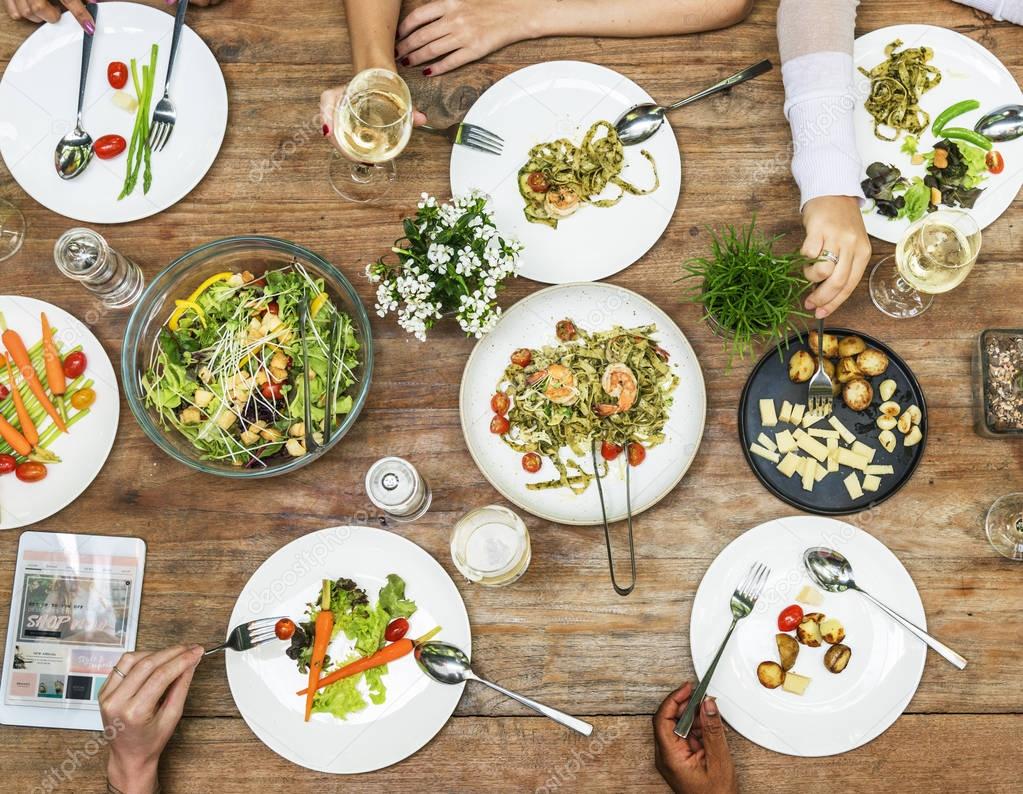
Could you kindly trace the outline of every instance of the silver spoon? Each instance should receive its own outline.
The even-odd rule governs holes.
[[[444,684],[453,685],[467,681],[477,681],[548,717],[553,720],[582,734],[588,736],[592,733],[592,725],[553,708],[527,698],[477,676],[471,669],[469,660],[461,649],[447,643],[434,641],[416,647],[414,654],[419,667],[432,679]]]
[[[76,125],[74,130],[66,134],[57,145],[54,158],[56,171],[62,179],[69,180],[80,174],[90,162],[93,153],[91,136],[82,129],[82,112],[92,45],[94,36],[83,30],[82,56]],[[96,21],[98,8],[96,3],[89,3],[86,8]]]
[[[1015,104],[1009,104],[995,109],[981,118],[975,126],[974,130],[994,141],[1006,141],[1015,139],[1023,136],[1023,105]]]
[[[663,123],[666,112],[674,110],[747,81],[772,69],[772,64],[770,60],[765,59],[693,95],[667,106],[662,106],[651,103],[646,103],[635,106],[621,115],[615,123],[615,129],[624,145],[633,145],[644,141],[653,135]]]
[[[855,583],[851,565],[845,557],[837,551],[823,547],[809,548],[804,553],[804,564],[809,574],[821,588],[831,592],[858,591],[948,661],[961,670],[968,664],[966,659],[879,601]]]

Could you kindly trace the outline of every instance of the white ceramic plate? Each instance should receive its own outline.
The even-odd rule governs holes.
[[[452,194],[457,195],[476,187],[493,196],[496,223],[502,232],[516,237],[524,244],[521,276],[551,284],[600,280],[624,269],[644,255],[662,235],[676,208],[681,186],[681,163],[678,145],[667,121],[652,138],[640,146],[626,147],[626,165],[622,177],[641,187],[652,185],[652,172],[640,149],[648,149],[656,161],[661,184],[656,191],[646,196],[625,195],[618,205],[608,208],[584,207],[554,228],[526,221],[523,212],[524,202],[518,190],[517,175],[533,145],[565,137],[579,144],[591,124],[604,119],[613,123],[623,111],[652,98],[633,81],[607,68],[583,62],[555,61],[528,66],[505,77],[488,89],[470,109],[465,120],[500,135],[504,140],[503,155],[495,156],[457,145],[452,148],[451,169]]]
[[[659,502],[679,483],[695,456],[705,427],[706,397],[702,373],[693,348],[673,320],[650,301],[633,292],[610,284],[585,283],[548,287],[518,302],[506,312],[495,328],[476,345],[466,365],[460,388],[460,418],[468,449],[483,474],[505,498],[537,517],[562,524],[591,525],[603,523],[595,483],[579,496],[564,488],[530,491],[526,484],[554,477],[554,468],[548,461],[537,475],[528,474],[521,467],[521,456],[488,430],[493,414],[489,402],[514,349],[556,344],[555,324],[566,317],[590,331],[655,324],[660,345],[666,349],[679,380],[666,429],[666,441],[648,450],[647,459],[631,473],[633,515],[637,514]],[[603,486],[609,521],[622,520],[627,516],[623,455],[612,466]],[[589,454],[579,461],[587,471],[593,470]],[[572,454],[565,448],[563,458]]]
[[[69,218],[88,223],[119,223],[137,220],[161,212],[187,195],[201,180],[217,157],[226,128],[228,103],[225,82],[217,61],[202,40],[187,26],[182,31],[171,87],[178,121],[164,150],[152,154],[153,187],[144,195],[141,176],[133,194],[118,202],[126,171],[127,153],[106,161],[93,157],[84,173],[69,181],[59,179],[53,164],[55,147],[63,135],[74,128],[78,93],[83,31],[69,12],[56,24],[42,24],[16,51],[0,81],[0,153],[16,181],[33,198],[47,208]],[[114,106],[106,69],[110,62],[137,60],[141,80],[141,65],[149,63],[151,44],[159,44],[153,107],[162,95],[175,15],[136,3],[104,2],[99,7],[83,112],[83,125],[95,140],[106,134],[119,134],[130,143],[135,115]],[[134,95],[131,78],[124,90]]]
[[[979,43],[957,32],[936,26],[914,24],[891,26],[867,33],[856,40],[854,50],[855,66],[869,70],[885,60],[884,48],[896,39],[903,39],[903,48],[927,46],[934,50],[933,64],[942,72],[941,83],[921,96],[920,107],[930,114],[931,123],[946,108],[961,100],[977,99],[981,108],[951,120],[950,125],[971,129],[982,116],[999,106],[1011,103],[1023,103],[1023,93],[1013,77],[999,59]],[[1006,168],[1000,175],[988,175],[983,192],[970,212],[982,229],[989,226],[1009,207],[1023,185],[1023,139],[993,144],[1005,156]],[[874,136],[872,119],[862,103],[869,94],[869,79],[857,70],[855,74],[856,103],[854,112],[858,148],[863,168],[875,161],[895,164],[907,178],[926,175],[925,165],[911,165],[909,155],[899,151],[906,135],[893,142],[881,141]],[[867,231],[872,236],[893,243],[897,243],[910,224],[906,219],[890,220],[872,211],[864,215]],[[919,136],[921,153],[930,151],[936,140],[929,128]]]
[[[896,556],[874,537],[851,525],[829,518],[800,516],[773,520],[751,529],[731,542],[710,565],[697,591],[691,616],[690,635],[695,671],[702,678],[731,622],[729,599],[754,562],[763,562],[772,571],[753,613],[741,621],[724,651],[709,688],[728,724],[751,741],[783,754],[808,757],[834,755],[852,750],[880,735],[900,716],[918,688],[925,662],[926,646],[857,593],[825,594],[822,607],[802,605],[805,612],[818,611],[842,621],[853,657],[842,674],[832,674],[822,665],[826,644],[819,648],[801,647],[792,671],[812,678],[802,697],[779,689],[768,690],[758,682],[756,670],[761,660],[779,661],[775,639],[778,613],[792,602],[808,579],[801,556],[808,547],[825,546],[839,550],[852,564],[858,584],[918,626],[926,628],[923,606],[911,577]]]
[[[298,673],[295,662],[285,656],[285,643],[274,640],[245,653],[227,652],[226,667],[230,687],[239,711],[256,736],[273,751],[300,766],[323,772],[350,774],[372,771],[399,762],[421,748],[444,726],[456,707],[465,685],[448,686],[431,681],[419,670],[411,656],[392,662],[384,681],[388,691],[385,704],[371,705],[341,721],[328,714],[314,714],[308,724],[303,721],[305,699],[294,694],[305,685],[305,677]],[[323,529],[295,540],[271,555],[254,573],[239,596],[230,619],[231,627],[255,618],[285,616],[298,620],[304,616],[306,605],[316,597],[322,578],[349,577],[366,590],[372,602],[390,572],[406,580],[406,593],[419,607],[410,620],[409,638],[420,636],[439,624],[443,629],[438,637],[471,653],[471,634],[465,606],[453,581],[432,557],[412,542],[385,530],[356,526]],[[351,645],[341,634],[331,646],[331,656],[339,656]]]
[[[61,463],[48,466],[47,478],[37,483],[23,483],[13,473],[0,477],[0,529],[10,529],[30,525],[57,513],[73,501],[90,485],[104,465],[114,441],[118,425],[120,401],[117,380],[109,358],[100,343],[85,325],[59,307],[27,297],[0,295],[0,307],[9,328],[17,331],[29,350],[41,339],[40,313],[45,311],[56,339],[64,351],[80,345],[87,358],[86,378],[93,380],[97,398],[89,413],[52,443],[49,449],[61,458]],[[48,418],[38,426],[41,433],[51,424]],[[36,372],[45,383],[45,374],[40,367]],[[6,370],[0,379],[7,386]]]

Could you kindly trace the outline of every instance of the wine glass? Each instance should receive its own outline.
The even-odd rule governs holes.
[[[4,261],[17,253],[23,243],[26,229],[26,221],[21,212],[12,203],[0,197],[0,261]]]
[[[359,72],[348,85],[344,95],[336,107],[334,117],[334,136],[341,153],[332,150],[329,165],[329,180],[337,193],[348,201],[365,202],[381,199],[396,179],[396,170],[392,160],[405,149],[412,132],[412,102],[409,88],[399,75],[387,69],[374,68]]]
[[[881,260],[872,270],[869,281],[869,291],[875,306],[884,313],[895,318],[915,317],[924,312],[933,302],[933,295],[949,291],[957,286],[966,278],[977,259],[981,242],[980,228],[970,214],[959,210],[941,209],[929,214],[911,225],[897,245],[895,255]]]
[[[994,549],[1007,558],[1019,561],[1023,560],[1023,493],[1011,493],[998,498],[991,506],[986,517],[986,533],[989,541]]]

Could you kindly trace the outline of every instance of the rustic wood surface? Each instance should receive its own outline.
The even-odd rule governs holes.
[[[501,500],[471,462],[458,424],[457,389],[471,343],[450,326],[436,329],[425,346],[406,338],[391,320],[372,319],[378,371],[365,412],[338,452],[288,478],[245,484],[205,479],[168,459],[144,437],[124,403],[115,448],[102,472],[83,497],[34,529],[141,536],[149,545],[138,646],[148,650],[181,641],[210,643],[223,635],[235,598],[254,569],[277,548],[314,529],[358,520],[389,528],[424,546],[456,578],[470,613],[479,668],[502,682],[595,722],[594,738],[579,738],[480,687],[467,689],[453,719],[428,746],[399,766],[341,781],[295,767],[269,751],[249,732],[233,703],[219,656],[198,668],[183,721],[165,757],[162,778],[167,791],[320,791],[324,786],[366,791],[408,785],[439,791],[664,790],[653,766],[649,716],[669,690],[693,675],[687,630],[692,597],[706,567],[727,543],[753,525],[794,512],[762,489],[741,458],[734,413],[749,364],[728,367],[724,351],[674,285],[681,261],[706,249],[706,224],[745,223],[755,211],[762,226],[800,243],[797,193],[788,172],[789,141],[779,69],[730,94],[694,106],[672,119],[684,157],[684,191],[665,237],[638,263],[609,280],[649,296],[678,322],[698,352],[708,389],[707,429],[697,459],[679,487],[637,523],[639,586],[626,600],[611,592],[599,529],[560,527],[526,516],[534,546],[533,565],[518,584],[496,592],[467,584],[456,575],[446,546],[452,523],[471,508]],[[931,436],[923,463],[908,486],[882,507],[849,519],[886,543],[906,565],[920,590],[932,630],[971,661],[962,674],[930,653],[920,688],[900,721],[870,744],[835,759],[791,759],[763,749],[728,731],[744,791],[787,791],[795,782],[854,791],[1010,791],[1022,776],[1023,691],[1018,678],[1023,586],[1019,567],[994,555],[983,536],[983,513],[997,496],[1018,488],[1023,451],[1012,442],[980,439],[972,432],[971,352],[981,328],[1020,326],[1016,289],[1023,290],[1023,200],[1019,199],[985,234],[982,259],[967,281],[917,320],[892,321],[873,309],[863,283],[835,320],[886,339],[913,367],[928,397]],[[197,190],[157,218],[101,230],[115,247],[139,260],[149,278],[179,254],[205,241],[240,233],[262,233],[299,241],[340,265],[370,306],[373,294],[361,267],[387,248],[421,190],[447,195],[448,147],[433,137],[415,135],[398,165],[402,178],[383,206],[367,208],[339,202],[326,181],[326,150],[316,117],[318,93],[351,72],[339,0],[306,0],[290,9],[249,0],[231,0],[218,8],[189,11],[190,23],[218,56],[230,90],[230,123],[219,158]],[[766,55],[777,61],[774,2],[758,2],[750,19],[733,29],[689,37],[630,41],[585,38],[524,42],[437,80],[408,75],[419,104],[436,121],[460,116],[485,87],[516,68],[555,57],[594,61],[630,76],[661,100],[684,95]],[[4,791],[96,791],[102,784],[102,754],[88,754],[85,734],[0,727],[0,777]],[[87,294],[56,271],[51,258],[53,242],[72,222],[41,208],[2,171],[0,194],[20,204],[31,226],[23,251],[0,266],[0,292],[43,297],[84,318],[96,307]],[[1023,81],[1023,32],[945,0],[862,3],[857,32],[898,23],[937,21],[985,44]],[[362,476],[370,462],[388,453],[412,459],[434,488],[433,509],[413,526],[393,526],[377,515],[363,493]],[[19,532],[0,535],[0,599],[5,629]],[[126,315],[113,312],[91,324],[114,361],[120,350]],[[33,26],[2,19],[0,66],[4,66]],[[523,279],[501,296],[506,307],[538,288]],[[58,781],[50,770],[75,753],[80,760],[70,780]],[[893,249],[876,241],[875,260]]]

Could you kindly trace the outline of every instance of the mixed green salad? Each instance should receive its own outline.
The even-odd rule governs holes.
[[[306,455],[304,366],[300,322],[301,302],[308,299],[310,318],[307,339],[312,437],[320,443],[328,412],[335,428],[341,416],[351,411],[354,400],[348,392],[357,381],[360,345],[352,319],[334,305],[321,278],[313,278],[299,262],[255,276],[249,272],[221,272],[204,281],[187,299],[175,301],[176,308],[160,331],[148,367],[139,380],[148,406],[156,411],[163,428],[181,433],[200,454],[201,459],[250,467],[266,467],[276,458]],[[337,331],[331,348],[333,316],[338,318]],[[331,361],[332,388],[327,385],[328,357]],[[328,392],[334,404],[327,406]]]
[[[354,642],[354,649],[345,659],[332,659],[329,655],[324,659],[323,672],[327,674],[352,662],[374,654],[385,645],[385,631],[392,619],[412,617],[417,608],[416,603],[405,596],[405,581],[396,574],[388,574],[385,586],[380,589],[375,606],[371,605],[367,593],[351,579],[340,578],[332,582],[330,588],[330,609],[334,616],[331,642],[341,633]],[[383,664],[326,685],[316,693],[311,711],[329,713],[342,720],[351,714],[365,709],[368,705],[358,685],[364,678],[370,701],[378,706],[386,700],[386,687],[383,679],[389,668]],[[312,601],[308,606],[304,620],[297,625],[286,654],[295,660],[300,673],[307,674],[313,650],[313,640],[317,615],[320,611],[320,601]]]

